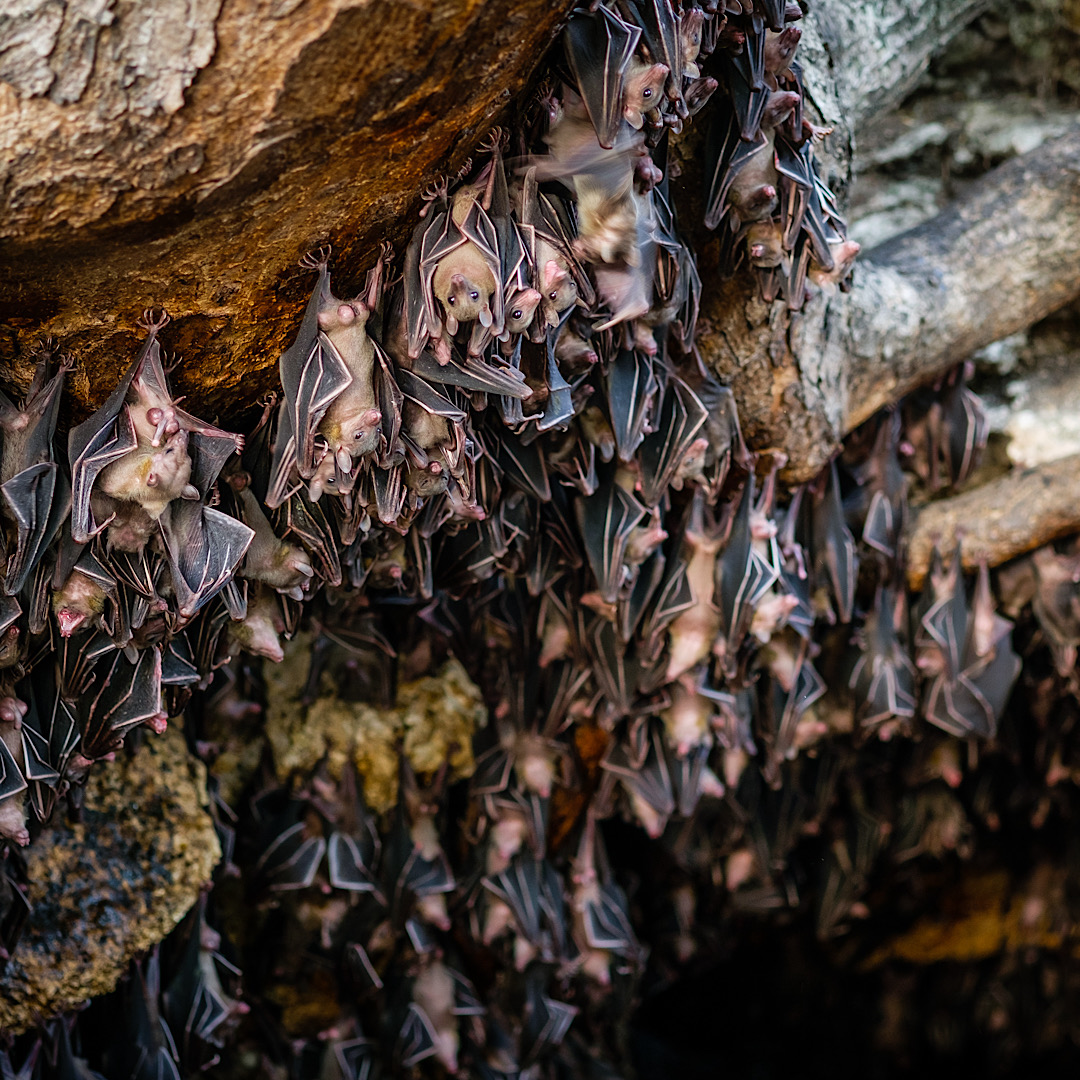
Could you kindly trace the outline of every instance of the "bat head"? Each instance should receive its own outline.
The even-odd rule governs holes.
[[[553,327],[559,324],[558,315],[569,308],[577,300],[577,287],[567,267],[553,258],[544,264],[540,277],[543,308],[546,324]]]
[[[348,302],[334,300],[320,308],[318,315],[319,328],[329,335],[335,331],[350,327],[359,319],[366,320],[368,310],[360,301]]]
[[[440,295],[447,317],[447,328],[451,334],[456,333],[457,325],[479,319],[483,326],[490,327],[493,321],[493,316],[490,304],[490,287],[476,282],[462,273],[451,273],[445,296]]]
[[[698,8],[691,8],[683,12],[679,21],[679,35],[684,63],[694,63],[700,54],[702,39],[702,30],[704,22],[704,12]]]
[[[783,258],[782,237],[779,224],[772,221],[754,223],[748,230],[746,240],[749,259],[753,266],[767,268],[779,266]]]
[[[644,113],[658,106],[661,93],[669,73],[669,68],[663,64],[646,65],[641,63],[633,63],[628,71],[625,83],[623,115],[633,128],[640,130],[644,123]]]
[[[519,334],[525,332],[532,320],[536,310],[543,296],[537,289],[531,289],[516,290],[504,305],[505,313],[504,330],[511,334]]]
[[[778,91],[771,94],[765,108],[761,123],[762,128],[766,130],[779,126],[787,120],[801,100],[800,95],[793,91]]]
[[[28,712],[28,705],[12,695],[0,698],[0,722],[10,726],[15,730],[19,730],[22,725],[22,720]]]

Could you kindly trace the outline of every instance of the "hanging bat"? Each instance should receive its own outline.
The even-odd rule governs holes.
[[[184,1074],[205,1066],[209,1048],[223,1046],[227,1035],[239,1019],[249,1011],[248,1006],[227,991],[222,981],[222,971],[236,979],[240,972],[220,954],[221,936],[206,922],[207,894],[203,892],[189,920],[188,938],[174,975],[162,997],[164,1019],[179,1038],[177,1047]]]
[[[847,526],[843,511],[837,467],[834,459],[812,496],[812,523],[811,527],[813,567],[815,575],[829,582],[836,605],[836,616],[840,623],[849,623],[852,618],[858,569],[858,560],[853,537]]]
[[[22,721],[28,706],[12,697],[8,697],[0,701],[0,835],[20,846],[26,846],[31,840],[26,824],[25,802],[28,783],[23,773],[24,753],[22,735]]]
[[[415,359],[430,340],[440,363],[450,360],[450,340],[456,335],[460,326],[477,320],[497,338],[503,331],[503,292],[497,234],[484,205],[486,185],[465,184],[450,197],[445,186],[436,191],[435,200],[426,208],[427,218],[417,227],[406,253],[404,287],[409,356]]]
[[[126,1059],[125,1074],[136,1080],[180,1080],[176,1050],[173,1036],[160,1013],[159,1003],[161,974],[158,950],[155,946],[142,964],[132,962],[131,980],[128,985],[126,1012],[130,1042],[126,1040],[116,1051]]]
[[[619,780],[625,789],[633,815],[653,840],[663,835],[668,819],[676,807],[663,741],[662,726],[650,722],[635,739],[633,735],[612,741],[600,764],[610,776]]]
[[[164,313],[156,320],[148,310],[138,324],[147,331],[147,339],[130,368],[103,407],[69,433],[68,450],[72,473],[72,536],[77,543],[84,543],[108,526],[109,521],[97,522],[90,498],[100,479],[105,496],[120,503],[135,502],[155,521],[170,498],[205,499],[225,460],[244,446],[243,438],[206,424],[177,407],[167,385],[157,334],[169,319]]]
[[[862,630],[856,637],[860,650],[860,655],[851,673],[848,686],[855,691],[857,702],[857,716],[864,727],[875,728],[893,719],[906,721],[915,715],[915,670],[897,630],[905,624],[906,608],[904,594],[881,584],[877,591],[873,609],[868,614]]]
[[[576,507],[579,529],[584,542],[585,550],[598,585],[600,594],[607,603],[615,603],[626,576],[624,561],[627,545],[635,528],[645,516],[645,509],[638,500],[621,486],[609,470],[608,475],[602,478],[596,495],[590,498],[577,500]]]
[[[628,22],[601,3],[591,11],[576,11],[564,30],[564,47],[569,64],[600,146],[610,150],[623,123],[626,74],[641,35],[641,28]]]
[[[304,549],[279,539],[274,531],[250,485],[250,475],[237,470],[228,477],[229,490],[234,493],[234,516],[250,529],[253,535],[239,570],[241,576],[250,580],[260,582],[299,601],[303,599],[303,589],[314,575],[310,559]]]
[[[870,497],[862,535],[864,542],[890,560],[899,558],[901,541],[907,514],[906,481],[900,466],[897,454],[900,423],[899,413],[894,410],[881,419],[870,458],[865,467],[866,484]]]
[[[552,998],[545,991],[547,974],[541,965],[532,965],[525,972],[525,1005],[520,1042],[520,1062],[523,1068],[528,1069],[551,1048],[558,1047],[563,1041],[580,1009]]]
[[[181,619],[187,620],[229,584],[256,535],[251,528],[232,517],[197,502],[180,501],[169,505],[161,517],[162,532],[171,572],[178,613]]]
[[[161,678],[161,654],[155,649],[144,649],[138,653],[134,663],[122,652],[113,650],[111,655],[104,655],[93,669],[93,682],[86,693],[82,694],[75,703],[81,740],[79,753],[93,762],[118,749],[127,733],[136,727],[145,724],[161,734],[165,729],[167,717],[162,707]]]
[[[116,578],[96,552],[94,544],[88,544],[80,550],[76,544],[70,543],[79,558],[61,583],[54,580],[51,603],[61,637],[69,637],[80,627],[99,627],[111,633],[112,628],[107,605],[118,603],[118,584]],[[62,572],[58,563],[57,573]]]
[[[0,430],[3,444],[0,459],[0,493],[4,498],[4,514],[15,527],[15,550],[8,560],[4,580],[4,593],[11,596],[21,591],[45,550],[59,530],[70,506],[70,488],[57,463],[54,442],[58,408],[65,375],[74,362],[68,357],[62,358],[51,376],[52,352],[47,352],[39,360],[33,381],[22,407],[16,406],[0,392]]]

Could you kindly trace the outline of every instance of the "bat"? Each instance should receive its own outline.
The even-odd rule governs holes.
[[[870,499],[863,528],[862,540],[890,561],[899,557],[901,539],[907,515],[906,481],[901,470],[897,454],[900,424],[899,415],[894,409],[880,421],[871,456],[864,469],[867,487]]]
[[[522,1067],[527,1069],[551,1048],[558,1047],[563,1041],[579,1009],[564,1002],[552,998],[545,993],[546,973],[541,965],[532,965],[525,972],[525,1005],[522,1030],[520,1038],[520,1060]]]
[[[248,1006],[226,991],[220,972],[238,978],[240,972],[219,953],[222,938],[206,921],[207,895],[203,892],[189,920],[188,937],[175,974],[163,993],[163,1016],[170,1029],[179,1036],[178,1055],[184,1075],[205,1065],[208,1047],[223,1047],[226,1036],[237,1020],[248,1012]]]
[[[286,630],[279,602],[273,593],[257,586],[252,595],[244,604],[240,618],[231,619],[227,628],[227,638],[230,654],[242,650],[252,655],[261,656],[279,664],[285,657],[280,637]]]
[[[161,974],[158,950],[155,946],[142,964],[132,962],[132,978],[128,988],[126,1010],[130,1043],[117,1048],[118,1053],[127,1057],[126,1074],[137,1080],[180,1080],[178,1057],[172,1034],[160,1013],[159,1004]]]
[[[662,725],[652,723],[643,729],[639,737],[613,740],[600,764],[611,775],[621,782],[628,796],[633,814],[652,839],[658,839],[663,833],[669,817],[676,810],[676,805],[664,746]]]
[[[10,597],[20,592],[67,516],[70,505],[70,487],[56,460],[54,440],[58,408],[64,380],[73,363],[70,357],[62,358],[51,376],[52,353],[48,352],[39,360],[33,381],[21,409],[0,392],[0,431],[2,435],[2,453],[0,457],[0,492],[5,516],[15,527],[15,550],[8,560],[4,578],[4,593]]]
[[[853,537],[847,526],[843,511],[837,467],[835,460],[829,464],[828,473],[813,491],[811,525],[813,570],[815,575],[829,582],[836,605],[836,616],[841,623],[849,623],[852,619],[858,570],[858,560]]]
[[[449,338],[455,337],[460,326],[477,320],[497,338],[503,331],[502,269],[496,231],[483,203],[491,200],[485,184],[465,184],[450,197],[445,186],[438,189],[427,209],[427,218],[418,225],[406,253],[404,288],[409,356],[415,360],[430,340],[440,363],[450,360]]]
[[[278,538],[251,488],[249,475],[240,471],[230,474],[226,487],[233,493],[232,515],[251,530],[252,537],[239,569],[239,574],[244,578],[264,584],[299,601],[303,599],[304,593],[303,587],[309,584],[314,572],[309,556],[303,548],[286,542]]]
[[[374,347],[365,331],[370,310],[365,301],[371,294],[352,303],[338,302],[331,292],[328,264],[330,248],[323,248],[302,258],[301,267],[319,270],[319,279],[306,307],[296,339],[280,358],[279,369],[284,395],[278,414],[278,423],[265,502],[273,510],[286,501],[294,485],[294,469],[304,479],[311,479],[316,467],[315,434],[332,404],[351,386],[354,378],[338,346],[343,346],[362,373],[362,385],[351,397],[355,401],[367,395],[369,408],[361,409],[361,421],[371,421],[375,406],[372,384]],[[382,257],[369,277],[373,294],[378,292]],[[364,423],[365,442],[375,423]],[[348,410],[344,406],[337,411],[339,421]],[[331,342],[331,332],[338,342]]]
[[[638,455],[642,477],[641,495],[646,506],[656,506],[667,488],[671,486],[688,455],[692,453],[704,453],[708,441],[698,435],[705,425],[707,417],[705,406],[685,382],[676,377],[670,377],[661,402],[659,419],[655,432],[645,437],[640,445]]]
[[[609,366],[605,380],[611,424],[619,457],[624,463],[631,460],[645,437],[645,426],[651,415],[658,387],[651,357],[639,350],[621,349]]]
[[[166,313],[157,318],[148,310],[138,324],[148,332],[146,342],[111,396],[95,414],[69,432],[68,452],[72,475],[71,537],[78,543],[84,543],[108,526],[109,520],[98,523],[91,499],[96,484],[101,482],[103,495],[115,502],[135,502],[153,521],[158,519],[169,501],[178,498],[195,500],[206,497],[226,458],[244,447],[244,438],[210,426],[177,407],[168,387],[157,334],[169,319]]]
[[[21,846],[26,846],[30,841],[30,835],[26,825],[25,803],[28,783],[23,773],[22,717],[27,706],[13,698],[5,698],[0,703],[0,835]]]
[[[181,619],[188,620],[228,585],[252,543],[255,533],[251,528],[228,515],[197,502],[182,501],[168,506],[162,516],[162,534],[169,562],[178,613]]]
[[[611,148],[622,125],[627,70],[642,33],[641,28],[628,22],[601,3],[593,11],[576,11],[567,24],[563,39],[566,56],[600,146],[606,149]]]
[[[165,730],[167,716],[162,707],[161,682],[162,661],[160,652],[154,648],[139,651],[135,662],[130,661],[124,652],[113,650],[111,655],[104,655],[93,669],[93,682],[88,692],[80,696],[75,704],[81,739],[79,753],[87,759],[96,760],[118,749],[127,733],[136,727],[145,724],[160,733]]]
[[[117,605],[119,601],[117,579],[97,553],[92,542],[81,549],[71,541],[70,545],[78,560],[61,582],[57,583],[55,577],[51,601],[52,608],[61,636],[66,638],[82,627],[99,628],[111,633],[113,628],[108,605]]]
[[[904,625],[906,610],[904,594],[881,584],[877,590],[873,610],[868,613],[861,633],[856,635],[861,653],[850,675],[848,687],[855,692],[857,703],[857,716],[864,727],[874,728],[894,718],[901,721],[909,720],[915,713],[915,668],[898,634],[898,628]]]
[[[628,543],[635,529],[646,515],[645,507],[619,484],[611,471],[602,479],[596,495],[576,502],[577,521],[587,556],[602,597],[608,603],[614,603],[618,597],[626,575],[624,560]]]

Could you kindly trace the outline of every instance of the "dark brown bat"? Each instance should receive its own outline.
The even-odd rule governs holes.
[[[239,567],[255,536],[254,531],[242,522],[198,502],[177,502],[168,506],[162,516],[162,532],[169,561],[179,616],[186,621],[228,585]]]
[[[79,753],[92,762],[118,749],[127,733],[143,723],[159,732],[164,731],[167,716],[162,706],[161,673],[161,654],[155,649],[143,649],[134,663],[123,653],[113,650],[111,655],[104,655],[93,669],[93,681],[88,692],[81,695],[75,704],[81,738]]]
[[[173,1036],[160,1012],[159,1006],[161,973],[158,950],[155,946],[142,964],[133,961],[126,996],[126,1015],[131,1042],[115,1048],[114,1057],[124,1060],[125,1075],[130,1075],[135,1080],[180,1080],[177,1055]]]
[[[837,467],[834,459],[812,496],[812,553],[814,573],[829,581],[836,607],[836,617],[842,623],[849,623],[852,618],[858,569],[858,561],[853,538],[844,518]]]
[[[641,35],[641,28],[628,22],[604,5],[600,4],[590,11],[577,11],[567,24],[564,34],[564,46],[566,55],[600,145],[609,149],[613,146],[622,123],[627,70]]]
[[[627,545],[633,532],[645,515],[645,507],[619,484],[612,471],[607,469],[607,475],[602,477],[597,494],[590,498],[578,500],[576,504],[578,523],[587,556],[597,582],[600,594],[605,602],[613,604],[617,599],[627,575],[624,562]]]
[[[858,703],[857,716],[865,727],[875,728],[893,719],[905,722],[915,715],[915,670],[904,644],[898,636],[898,629],[903,626],[906,618],[905,595],[883,585],[878,588],[873,609],[868,613],[862,632],[856,637],[860,647],[860,655],[850,676],[849,685],[855,692]]]
[[[65,356],[54,368],[51,351],[39,360],[34,379],[22,407],[17,407],[0,392],[0,428],[3,434],[3,448],[0,463],[0,491],[3,495],[5,515],[15,527],[15,550],[8,560],[4,582],[5,593],[10,596],[20,591],[60,527],[70,508],[70,488],[57,463],[54,442],[57,413],[65,375],[73,361]]]

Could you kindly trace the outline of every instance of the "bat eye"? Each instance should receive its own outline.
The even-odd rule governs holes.
[[[448,301],[451,306],[453,306],[455,302],[455,296],[453,295],[449,295],[448,297]]]
[[[517,320],[523,318],[523,313],[521,309],[515,309],[511,314],[513,319]]]
[[[470,298],[474,301],[478,300],[479,296],[478,292],[474,290],[470,292]]]
[[[652,97],[653,92],[651,88],[645,88],[643,91],[643,98],[648,99]]]
[[[553,301],[557,300],[557,290],[553,290],[549,295],[549,299]]]

